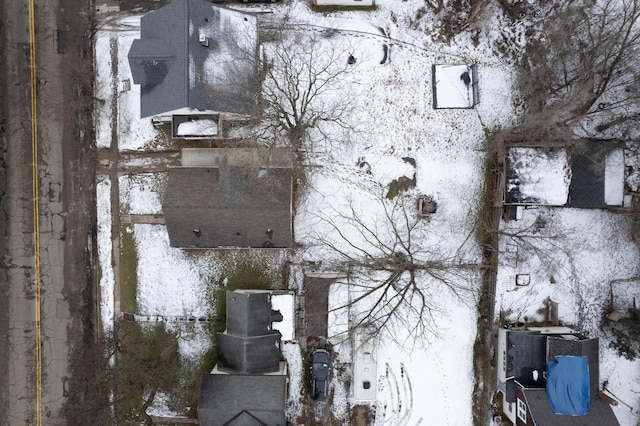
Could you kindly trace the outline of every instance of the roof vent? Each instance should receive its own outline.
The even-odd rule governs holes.
[[[209,44],[207,36],[203,34],[200,34],[199,37],[199,41],[202,46],[207,47],[209,46]]]

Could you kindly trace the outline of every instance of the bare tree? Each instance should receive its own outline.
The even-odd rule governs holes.
[[[328,36],[321,36],[310,30],[307,34],[298,32],[294,38],[286,31],[274,43],[264,44],[264,79],[262,91],[263,111],[263,123],[262,134],[273,140],[283,142],[298,152],[303,151],[311,140],[313,130],[317,131],[320,137],[326,138],[329,131],[345,131],[353,129],[349,117],[354,100],[347,89],[349,74],[353,72],[357,66],[357,59],[338,40]]]
[[[348,331],[369,325],[377,333],[383,330],[402,328],[410,338],[426,337],[436,335],[435,322],[437,317],[443,313],[437,295],[448,294],[464,303],[475,303],[475,284],[479,282],[478,273],[483,267],[481,263],[468,260],[466,242],[456,250],[451,251],[440,241],[430,240],[428,233],[429,218],[419,216],[415,194],[401,193],[390,199],[385,196],[385,191],[382,187],[373,207],[381,206],[382,216],[371,221],[371,213],[360,209],[351,201],[345,210],[334,210],[332,216],[320,215],[319,220],[329,232],[318,231],[315,238],[320,245],[338,255],[340,261],[336,268],[348,272],[349,300],[342,305],[334,307],[333,311],[350,310]]]
[[[584,2],[566,2],[558,5],[541,23],[541,34],[537,40],[529,43],[524,58],[520,84],[525,103],[523,130],[519,135],[528,138],[566,138],[570,136],[601,138],[637,137],[640,109],[640,0],[589,0]]]

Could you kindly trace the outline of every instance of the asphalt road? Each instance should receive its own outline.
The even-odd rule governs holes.
[[[0,363],[0,425],[35,424],[39,410],[46,425],[67,424],[61,412],[68,389],[73,383],[68,361],[70,350],[91,341],[93,334],[93,308],[95,289],[93,274],[95,207],[91,111],[92,59],[89,33],[92,5],[87,1],[67,0],[36,2],[35,11],[37,127],[37,169],[39,252],[34,251],[34,198],[32,194],[32,130],[28,6],[26,0],[0,2],[0,141],[2,149],[0,160],[0,232],[4,238],[0,238],[0,357],[4,362]],[[41,298],[42,406],[36,404],[36,307],[35,259],[39,260]],[[81,337],[67,332],[79,328],[85,332]]]

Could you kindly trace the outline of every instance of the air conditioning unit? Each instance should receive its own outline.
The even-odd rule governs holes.
[[[199,37],[199,41],[202,46],[207,47],[209,45],[207,36],[203,34],[200,34]]]

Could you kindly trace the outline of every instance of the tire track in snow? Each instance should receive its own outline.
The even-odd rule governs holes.
[[[401,363],[401,380],[402,378],[404,400],[406,401],[405,406],[405,410],[404,415],[400,418],[401,424],[407,424],[407,423],[411,416],[413,407],[413,394],[411,381],[403,363]]]

